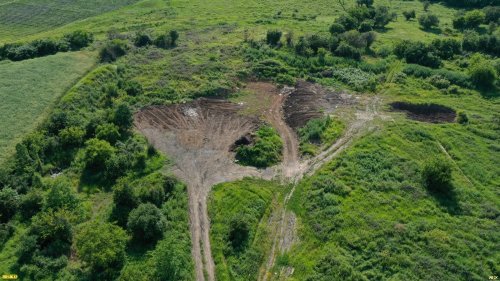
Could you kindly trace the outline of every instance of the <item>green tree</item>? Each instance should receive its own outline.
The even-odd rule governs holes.
[[[436,15],[429,13],[424,13],[426,14],[422,14],[418,19],[419,23],[425,31],[426,30],[431,29],[431,28],[438,27],[440,22],[438,17]]]
[[[69,210],[63,209],[56,210],[51,209],[41,212],[32,218],[32,223],[27,235],[31,235],[36,238],[36,244],[42,251],[45,255],[55,257],[62,255],[69,255],[71,245],[73,236],[73,232],[72,221],[74,221],[74,215]]]
[[[118,226],[108,223],[97,221],[90,221],[81,226],[78,230],[75,236],[75,243],[76,252],[80,259],[88,265],[94,274],[101,277],[101,280],[111,280],[116,276],[123,265],[125,260],[125,251],[128,237],[125,231]]]
[[[249,227],[248,222],[239,216],[234,218],[230,221],[229,226],[228,240],[236,253],[242,250],[247,246],[250,234],[250,230]]]
[[[268,32],[267,30],[266,40],[267,44],[271,45],[272,46],[278,46],[280,42],[282,34],[282,32],[278,30],[269,30]]]
[[[410,20],[416,18],[416,14],[415,10],[410,10],[408,11],[403,11],[403,15],[408,22]]]
[[[148,243],[155,242],[162,237],[163,237],[163,233],[166,229],[166,221],[163,215],[158,207],[150,203],[141,204],[135,209],[130,212],[128,220],[127,225],[128,230],[132,233],[134,240],[139,241],[143,243]]]
[[[26,194],[21,197],[20,204],[20,212],[23,219],[27,220],[29,219],[38,213],[42,208],[44,199],[43,194],[41,190],[37,188],[33,188]]]
[[[16,212],[18,208],[20,202],[20,198],[16,190],[7,187],[0,190],[0,222],[4,223],[9,221]]]
[[[452,171],[451,166],[446,160],[442,159],[433,159],[424,164],[422,172],[422,177],[425,187],[429,190],[433,192],[447,192],[451,190],[452,186],[451,187]]]
[[[112,144],[116,143],[121,136],[118,126],[109,123],[105,123],[105,124],[98,125],[96,129],[96,138],[107,141]]]
[[[485,63],[479,63],[474,65],[470,68],[469,73],[471,80],[477,88],[482,89],[489,89],[494,88],[495,84],[497,80],[497,74],[494,68],[489,63],[483,62]]]
[[[53,183],[49,185],[49,191],[46,198],[45,205],[45,209],[52,209],[56,210],[59,209],[64,208],[68,210],[73,210],[77,208],[79,204],[79,200],[74,192],[71,187],[71,183],[67,180],[58,178]]]
[[[113,119],[113,123],[117,125],[122,131],[126,131],[127,130],[132,126],[133,122],[133,115],[129,107],[125,104],[119,104],[114,113]]]
[[[86,147],[84,159],[87,168],[97,171],[101,170],[105,170],[106,166],[105,165],[106,161],[112,157],[115,153],[115,148],[110,145],[107,141],[96,139],[95,138],[87,141],[86,143]]]
[[[83,48],[88,46],[89,44],[93,42],[93,36],[91,33],[84,31],[78,30],[80,31],[75,31],[71,33],[65,35],[64,38],[68,43],[71,50],[79,50]]]
[[[74,146],[78,146],[82,144],[83,144],[84,138],[86,133],[84,129],[75,126],[71,126],[63,129],[59,132],[59,136],[61,144],[62,144],[69,147]]]
[[[126,54],[128,49],[127,42],[123,40],[117,39],[115,39],[105,44],[106,45],[100,50],[99,54],[101,62],[111,62],[115,61]]]

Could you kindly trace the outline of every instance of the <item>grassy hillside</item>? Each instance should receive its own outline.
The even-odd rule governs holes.
[[[14,144],[20,140],[25,134],[32,131],[46,116],[47,111],[60,96],[89,70],[95,63],[94,53],[84,52],[74,52],[72,53],[63,53],[52,56],[17,62],[4,61],[0,63],[0,98],[2,102],[0,106],[0,122],[2,129],[0,133],[0,163],[14,148]]]
[[[209,213],[212,219],[211,232],[212,247],[218,280],[256,280],[259,267],[265,260],[265,254],[269,251],[271,244],[267,239],[268,223],[273,201],[278,200],[280,194],[284,188],[275,183],[259,180],[246,179],[241,181],[221,184],[214,187],[209,203]],[[239,229],[241,235],[235,235]]]
[[[1,41],[15,40],[23,36],[27,36],[59,27],[75,21],[81,20],[104,13],[115,10],[138,1],[139,0],[115,0],[111,1],[99,0],[86,1],[82,0],[73,1],[59,0],[16,0],[12,1],[0,1],[0,35]]]
[[[247,81],[266,80],[283,86],[303,79],[349,97],[342,101],[354,113],[320,132],[319,139],[327,145],[349,134],[356,135],[344,151],[314,174],[299,181],[287,210],[297,215],[297,238],[290,251],[278,257],[269,277],[281,280],[280,274],[290,274],[289,280],[485,280],[490,276],[500,274],[498,249],[500,165],[500,61],[498,52],[499,28],[483,19],[474,27],[478,33],[464,32],[452,24],[457,14],[468,10],[433,3],[425,13],[422,1],[375,0],[375,7],[385,5],[398,16],[376,27],[372,10],[366,10],[350,28],[330,32],[331,24],[346,14],[339,1],[323,0],[314,1],[156,0],[130,1],[0,0],[0,44],[58,37],[80,29],[95,34],[95,42],[88,49],[107,55],[99,66],[84,76],[95,64],[96,52],[72,52],[18,62],[0,61],[0,161],[20,146],[12,161],[0,167],[0,273],[18,273],[23,280],[194,280],[189,227],[189,208],[186,187],[171,176],[169,161],[133,130],[133,112],[147,105],[170,104],[208,96],[235,96]],[[279,209],[287,190],[275,182],[247,179],[215,186],[209,200],[210,233],[217,280],[256,280],[273,242],[272,208]],[[390,103],[403,101],[418,104],[433,103],[453,109],[453,116],[443,124],[411,120],[412,115],[393,110]],[[424,172],[434,158],[445,166],[444,179],[449,166],[451,181],[439,186],[448,190],[439,193],[430,188]],[[348,130],[356,109],[368,120],[358,136]],[[439,18],[439,25],[426,29],[420,26],[418,17],[430,12]],[[174,44],[160,45],[158,39],[174,30],[181,36]],[[352,15],[362,10],[354,1],[345,1]],[[371,115],[366,118],[357,102],[372,101],[366,109]],[[406,21],[401,12],[415,9],[417,17]],[[146,37],[146,45],[138,44],[138,31]],[[362,24],[373,31],[359,32]],[[272,35],[281,34],[277,42],[272,42]],[[319,144],[309,154],[319,154]]]

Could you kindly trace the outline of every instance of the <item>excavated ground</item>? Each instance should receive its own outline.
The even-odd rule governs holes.
[[[376,115],[376,107],[372,101],[366,102],[366,108],[354,108],[361,104],[351,95],[341,92],[329,92],[318,86],[307,82],[299,82],[296,88],[288,87],[279,89],[273,84],[262,82],[251,82],[245,89],[248,94],[237,103],[216,99],[200,99],[184,104],[145,107],[135,115],[135,128],[144,135],[154,147],[167,154],[174,162],[174,173],[187,184],[189,197],[190,227],[192,239],[192,253],[195,264],[196,280],[215,280],[215,266],[212,258],[209,235],[210,223],[207,211],[207,198],[212,186],[218,183],[237,180],[247,176],[268,179],[278,178],[285,182],[295,184],[303,175],[311,173],[348,145],[353,136],[359,132]],[[344,136],[332,146],[312,159],[302,160],[299,156],[299,144],[295,130],[311,119],[351,106],[355,112]],[[284,143],[283,161],[280,165],[263,170],[236,165],[233,151],[235,142],[243,141],[256,130],[262,122],[270,123],[279,133]],[[277,253],[285,251],[297,240],[295,226],[296,220],[294,214],[282,208],[272,215],[276,220],[273,233],[273,246],[258,279],[268,280],[269,273],[274,264]],[[293,188],[282,203],[284,208],[293,193]],[[294,269],[286,269],[283,274],[290,275]]]
[[[394,111],[398,111],[405,112],[410,119],[419,121],[423,122],[434,123],[449,123],[454,122],[456,116],[456,112],[451,108],[442,105],[429,103],[430,104],[416,104],[405,102],[394,102],[390,104],[390,105]]]

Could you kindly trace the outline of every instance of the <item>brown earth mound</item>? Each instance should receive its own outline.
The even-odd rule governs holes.
[[[430,103],[424,104],[416,104],[405,102],[394,102],[390,104],[393,110],[398,111],[405,112],[410,119],[419,121],[423,122],[434,123],[447,123],[454,122],[456,117],[456,113],[454,109],[442,105]]]

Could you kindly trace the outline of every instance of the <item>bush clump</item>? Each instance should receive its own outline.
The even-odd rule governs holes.
[[[120,57],[124,56],[126,54],[128,47],[126,41],[118,39],[114,39],[106,44],[101,50],[99,54],[102,62],[111,62],[115,61]]]
[[[133,239],[139,242],[146,244],[153,243],[162,238],[167,225],[166,220],[160,209],[154,205],[150,203],[141,204],[135,209],[131,211],[128,218],[127,227],[133,236]]]
[[[442,193],[449,192],[452,187],[451,183],[452,175],[452,171],[451,166],[446,160],[442,159],[432,159],[424,165],[422,172],[422,178],[425,186],[429,191],[434,192]]]
[[[255,143],[252,145],[244,145],[236,148],[236,157],[241,164],[263,168],[277,164],[281,160],[282,156],[283,142],[275,129],[268,126],[261,126],[255,134]]]

